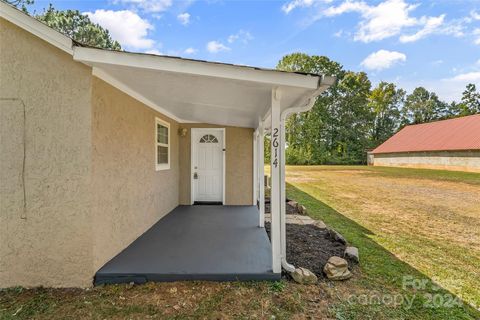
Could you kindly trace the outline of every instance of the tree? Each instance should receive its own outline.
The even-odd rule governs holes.
[[[380,82],[376,88],[371,91],[369,98],[369,106],[373,115],[371,126],[371,146],[375,147],[382,143],[392,136],[398,130],[400,119],[400,110],[404,102],[406,93],[404,90],[396,88],[395,84],[384,82]]]
[[[93,23],[88,16],[82,14],[77,10],[72,10],[58,11],[50,4],[49,8],[42,14],[35,17],[49,26],[73,39],[85,45],[102,48],[116,50],[121,50],[121,47],[119,43],[111,38],[109,31],[98,24]]]
[[[293,115],[286,122],[286,136],[287,140],[286,159],[287,163],[292,164],[354,163],[362,163],[364,151],[368,144],[368,138],[367,134],[371,117],[371,113],[368,107],[368,98],[371,85],[366,73],[346,72],[340,64],[322,56],[309,56],[305,54],[295,53],[284,57],[277,65],[278,70],[318,73],[337,76],[338,82],[317,98],[315,105],[309,112]]]
[[[464,116],[469,115],[476,114],[480,113],[480,92],[477,92],[475,84],[468,84],[465,90],[462,95],[461,103],[456,105],[458,112],[458,116]]]
[[[330,105],[330,101],[332,101],[336,85],[334,85],[317,98],[315,105],[311,111],[290,116],[287,120],[286,125],[286,139],[287,143],[286,156],[286,162],[292,164],[311,164],[320,162],[319,157],[328,157],[327,152],[325,131],[328,114],[323,113],[324,109],[320,108],[320,105]],[[333,75],[339,77],[343,77],[344,72],[341,65],[323,56],[311,56],[301,53],[294,53],[283,57],[277,65],[277,69],[285,71],[319,73]]]
[[[369,147],[368,136],[369,127],[373,117],[368,104],[368,99],[370,94],[371,84],[366,73],[362,72],[357,73],[353,72],[347,72],[342,80],[340,80],[338,86],[338,94],[331,108],[332,117],[333,123],[336,127],[333,132],[331,146],[332,160],[336,163],[358,163],[363,162],[366,156],[366,149]]]
[[[32,0],[1,0],[3,1],[18,8],[19,8],[26,13],[28,13],[28,11],[27,6],[31,5],[35,2]]]
[[[402,112],[402,125],[423,123],[441,119],[448,117],[448,105],[444,102],[440,101],[438,97],[434,92],[430,92],[422,87],[417,87],[411,94],[407,96]]]

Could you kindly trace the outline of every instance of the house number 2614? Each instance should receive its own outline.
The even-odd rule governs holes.
[[[272,144],[274,151],[273,158],[273,162],[272,162],[275,168],[279,167],[278,166],[278,149],[279,145],[278,138],[278,133],[279,129],[278,128],[274,128],[273,130],[272,137]]]

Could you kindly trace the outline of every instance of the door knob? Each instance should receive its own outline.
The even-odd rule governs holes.
[[[197,172],[195,172],[193,177],[194,179],[198,179],[198,175]]]

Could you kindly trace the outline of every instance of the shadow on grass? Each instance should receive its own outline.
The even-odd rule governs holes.
[[[345,216],[326,204],[292,185],[287,183],[287,195],[307,207],[309,215],[315,219],[320,219],[344,236],[350,244],[359,248],[360,256],[360,275],[351,280],[353,295],[346,298],[331,308],[337,319],[480,319],[480,312],[462,301],[456,296],[447,290],[440,288],[427,276],[399,259],[372,239],[374,233]]]

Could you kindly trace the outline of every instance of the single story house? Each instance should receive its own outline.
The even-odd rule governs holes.
[[[316,97],[334,83],[334,78],[316,74],[296,73],[164,56],[97,49],[81,45],[4,2],[0,2],[0,256],[0,287],[22,286],[87,287],[94,283],[187,280],[248,280],[279,279],[282,267],[292,270],[285,257],[285,134],[283,127],[287,114],[309,110]],[[271,131],[272,177],[272,228],[270,241],[264,228],[263,139],[265,131]]]
[[[390,166],[437,169],[480,172],[480,114],[428,123],[406,126],[393,136],[368,154],[368,163],[377,166]]]

